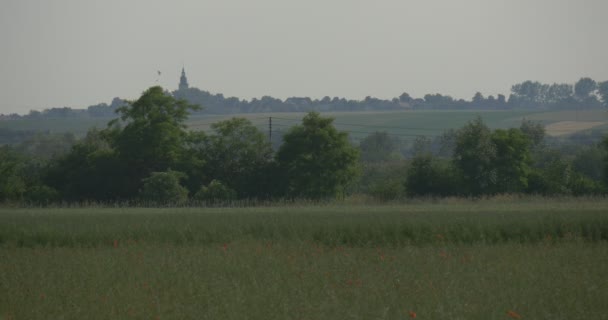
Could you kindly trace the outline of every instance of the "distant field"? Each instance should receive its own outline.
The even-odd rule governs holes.
[[[488,125],[493,128],[507,128],[519,126],[523,118],[539,121],[546,125],[567,121],[575,123],[567,128],[559,128],[550,132],[561,135],[573,133],[590,127],[576,122],[603,122],[608,123],[608,112],[602,110],[578,111],[535,112],[519,110],[498,111],[474,110],[453,111],[437,110],[438,111],[358,112],[337,112],[323,113],[324,116],[334,116],[336,125],[340,130],[348,131],[355,140],[361,139],[370,133],[376,131],[386,131],[405,140],[412,140],[416,135],[436,136],[451,128],[459,128],[477,116],[481,116]],[[267,133],[268,128],[268,118],[273,117],[273,131],[279,134],[286,131],[290,127],[299,122],[306,113],[255,113],[251,114],[219,115],[193,115],[187,123],[192,130],[209,130],[211,123],[235,117],[244,117],[249,119],[259,128]],[[22,130],[49,130],[55,132],[73,132],[79,135],[84,135],[89,128],[94,127],[103,128],[110,119],[57,119],[35,120],[0,121],[0,127]],[[608,125],[600,125],[597,129],[608,131]]]
[[[608,201],[604,199],[562,200],[524,200],[517,201],[446,201],[436,204],[427,203],[385,206],[323,206],[207,209],[199,208],[129,209],[0,209],[0,319],[405,319],[551,319],[606,319],[608,314]]]

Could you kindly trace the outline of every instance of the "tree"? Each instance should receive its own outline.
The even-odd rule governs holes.
[[[598,93],[601,98],[602,101],[604,106],[608,107],[608,81],[603,81],[605,82],[600,82],[598,85]]]
[[[413,159],[407,172],[405,184],[406,193],[410,196],[444,196],[458,194],[457,190],[459,183],[459,178],[456,173],[456,170],[447,163],[434,158],[430,153],[416,155]]]
[[[180,180],[186,176],[183,173],[169,170],[165,172],[154,172],[148,177],[142,180],[143,186],[139,194],[140,198],[148,203],[159,204],[178,204],[186,201],[188,197],[188,190],[180,185]]]
[[[23,175],[24,166],[23,165],[24,158],[7,146],[0,146],[0,202],[7,201],[17,201],[22,200],[27,189],[27,185]]]
[[[316,199],[334,197],[344,192],[346,187],[357,175],[357,164],[359,155],[357,149],[350,145],[347,133],[338,131],[333,125],[333,118],[322,118],[319,113],[312,112],[304,117],[302,125],[293,126],[284,136],[284,142],[278,151],[276,158],[285,175],[288,192],[290,196]]]
[[[476,93],[472,99],[472,104],[476,107],[482,107],[485,101],[485,99],[482,93],[478,92],[476,92]]]
[[[200,190],[195,194],[195,199],[201,201],[211,202],[222,201],[228,201],[236,199],[237,195],[236,191],[235,191],[224,184],[220,181],[216,180],[212,180],[207,186],[202,186]]]
[[[531,143],[531,146],[536,147],[542,145],[545,137],[545,129],[542,123],[529,120],[523,119],[521,124],[520,129],[523,134],[527,136]]]
[[[493,164],[496,158],[496,147],[491,138],[491,130],[485,125],[480,117],[478,117],[459,130],[457,132],[453,158],[454,166],[460,170],[463,178],[464,186],[467,190],[469,194],[476,196],[490,192],[494,187],[496,183],[496,171]]]
[[[398,141],[394,137],[390,137],[387,132],[374,132],[363,139],[360,143],[360,148],[361,160],[364,161],[371,162],[386,161],[399,158],[398,149]]]
[[[606,152],[605,151],[606,156],[604,157],[603,176],[603,180],[605,187],[607,187],[608,189],[608,136],[606,136],[602,141],[601,145]]]
[[[205,162],[204,168],[205,174],[204,180],[206,184],[213,180],[220,180],[230,188],[236,191],[241,198],[254,197],[268,197],[270,192],[269,166],[272,161],[273,152],[267,137],[247,119],[241,118],[233,118],[229,120],[219,122],[211,126],[214,133],[206,138],[199,150],[200,156]]]
[[[126,185],[131,194],[136,194],[141,187],[142,179],[149,176],[153,172],[161,172],[178,166],[181,158],[185,152],[187,134],[185,122],[189,110],[198,110],[198,106],[188,104],[185,100],[177,100],[163,91],[161,87],[157,86],[147,89],[138,100],[117,109],[121,119],[110,121],[109,138],[110,143],[116,152],[118,157],[127,169],[122,183]],[[124,129],[120,125],[124,123]]]
[[[592,79],[587,77],[588,78],[582,78],[575,84],[574,91],[575,95],[579,100],[583,101],[589,97],[597,88],[597,83],[593,80]]]
[[[413,99],[408,93],[405,92],[399,96],[399,101],[403,103],[410,103],[414,100]]]
[[[491,136],[491,140],[495,147],[496,154],[492,164],[496,172],[495,185],[493,192],[503,193],[508,192],[522,192],[528,187],[528,175],[530,171],[530,162],[531,162],[529,150],[530,141],[526,135],[521,130],[512,128],[508,130],[499,129],[494,131]]]
[[[51,163],[44,179],[48,185],[58,190],[63,199],[74,201],[94,200],[99,201],[108,201],[133,197],[136,193],[129,189],[127,184],[123,183],[125,176],[128,176],[127,167],[118,157],[117,153],[111,147],[108,141],[107,132],[93,129],[88,132],[86,137],[73,146],[70,152],[60,157]]]

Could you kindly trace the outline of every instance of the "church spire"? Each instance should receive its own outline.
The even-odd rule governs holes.
[[[182,69],[181,78],[180,76],[179,90],[185,90],[189,88],[189,86],[186,75],[184,66]]]

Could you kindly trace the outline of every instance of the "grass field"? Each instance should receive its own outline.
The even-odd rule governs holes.
[[[387,111],[369,112],[341,112],[323,113],[324,116],[330,116],[335,118],[336,127],[341,130],[349,131],[352,137],[356,140],[360,139],[375,131],[386,131],[407,140],[417,135],[436,136],[448,129],[458,129],[477,116],[481,116],[488,125],[493,128],[502,128],[519,127],[523,118],[542,122],[546,125],[567,121],[580,122],[608,122],[608,113],[603,110],[541,112],[521,110],[492,111],[486,110],[468,110],[452,111],[440,110],[430,111],[419,110],[415,111],[401,111],[391,112]],[[211,124],[215,122],[228,119],[235,116],[248,118],[265,133],[268,129],[268,118],[273,116],[273,131],[280,133],[285,131],[290,127],[298,123],[305,113],[251,113],[249,114],[223,115],[193,115],[188,121],[189,127],[193,130],[209,130]],[[75,119],[47,119],[33,120],[29,119],[10,121],[0,121],[0,128],[8,128],[16,130],[49,130],[53,132],[72,132],[80,136],[84,135],[88,129],[93,127],[104,128],[109,119]],[[569,127],[567,133],[575,133],[578,126],[574,125],[575,130]],[[608,126],[604,125],[596,128],[608,131]],[[563,135],[559,128],[556,134]],[[581,130],[588,128],[581,125]]]
[[[556,319],[608,319],[608,199],[555,200],[532,199],[483,201],[451,200],[380,206],[344,205],[243,208],[171,208],[155,209],[132,208],[0,209],[0,319],[411,319]]]

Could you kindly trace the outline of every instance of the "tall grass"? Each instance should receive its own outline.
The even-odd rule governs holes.
[[[70,208],[44,209],[0,209],[0,243],[25,247],[46,246],[92,247],[109,245],[115,241],[142,241],[147,243],[185,245],[224,243],[244,239],[280,242],[284,241],[313,242],[331,246],[343,245],[360,247],[420,245],[452,243],[465,244],[536,243],[547,241],[578,241],[595,242],[608,240],[608,208],[606,200],[592,202],[502,202],[490,201],[376,206],[351,206],[347,205],[232,208]]]
[[[523,319],[606,319],[608,295],[608,207],[606,201],[516,199],[506,198],[489,200],[448,199],[395,205],[373,205],[327,204],[245,208],[45,208],[0,209],[0,319],[390,319],[411,319],[414,313],[419,319],[510,319],[519,316]]]
[[[389,248],[330,248],[302,243],[268,243],[256,241],[238,241],[224,246],[181,246],[122,244],[116,248],[28,248],[0,247],[0,318],[5,319],[325,319],[410,319],[409,312],[415,312],[418,319],[511,319],[507,313],[514,312],[526,319],[606,319],[608,295],[607,244],[583,246],[578,244],[546,245],[524,245],[520,244]]]

